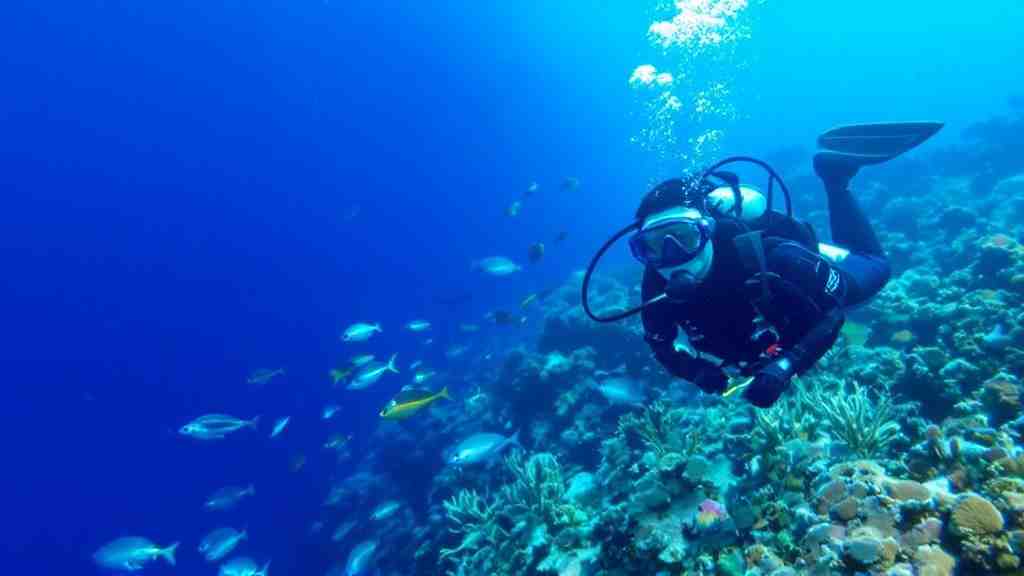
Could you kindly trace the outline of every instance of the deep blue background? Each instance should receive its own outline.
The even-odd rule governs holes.
[[[678,54],[663,55],[643,38],[653,13],[630,2],[465,2],[442,8],[430,3],[320,2],[79,2],[5,4],[0,21],[0,276],[0,310],[4,328],[0,357],[8,399],[0,403],[9,514],[0,542],[22,562],[4,565],[24,573],[89,573],[88,555],[121,533],[146,535],[162,543],[182,539],[182,563],[195,564],[195,542],[217,523],[199,508],[205,496],[223,484],[256,482],[258,494],[239,520],[254,536],[247,549],[283,569],[320,568],[323,560],[301,543],[323,495],[329,465],[315,449],[327,434],[317,414],[328,397],[325,372],[355,352],[336,341],[342,327],[359,320],[385,323],[372,351],[398,351],[404,365],[421,351],[398,327],[415,316],[435,320],[440,349],[451,340],[450,327],[565,279],[611,229],[623,223],[645,186],[679,169],[627,143],[643,124],[642,107],[625,82],[634,66],[648,61],[670,70]],[[729,152],[760,152],[807,141],[820,129],[839,122],[913,117],[947,119],[951,138],[964,124],[1000,112],[1007,94],[1017,89],[1022,49],[1013,29],[1022,11],[1012,2],[994,2],[990,10],[962,13],[912,1],[895,10],[873,0],[853,7],[759,7],[753,35],[722,75],[736,80],[735,102],[746,121],[726,124]],[[252,436],[201,446],[173,433],[187,419],[216,410],[268,419],[291,413],[294,424],[279,443]],[[539,268],[500,283],[470,273],[469,261],[498,253],[524,261],[528,243],[551,240],[562,229],[571,235]],[[341,428],[366,437],[385,392],[372,391],[359,406],[347,395]],[[263,367],[287,366],[288,377],[258,392],[244,385],[247,372]],[[502,211],[535,179],[542,189],[513,222]],[[476,298],[456,313],[434,303],[437,297],[469,290]],[[304,474],[288,472],[288,459],[300,451],[311,456]],[[572,174],[584,183],[576,193],[559,191],[558,181]]]

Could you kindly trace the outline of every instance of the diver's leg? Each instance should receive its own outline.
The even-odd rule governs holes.
[[[854,197],[846,186],[839,187],[829,186],[826,182],[826,189],[828,196],[831,234],[833,242],[838,245],[855,252],[880,256],[884,256],[884,252],[867,217]]]
[[[867,217],[848,188],[848,184],[857,171],[857,167],[843,162],[841,157],[821,154],[815,156],[814,169],[823,180],[828,198],[832,239],[834,243],[850,251],[849,256],[834,265],[845,273],[848,285],[844,306],[855,306],[866,301],[882,289],[891,275],[890,265]]]
[[[849,189],[849,182],[859,169],[858,165],[848,158],[840,154],[825,153],[815,154],[813,165],[816,174],[822,179],[827,193],[830,217],[832,242],[854,252],[883,256],[884,253],[870,223]]]
[[[851,253],[840,262],[832,263],[833,267],[842,272],[846,280],[846,291],[842,303],[843,308],[853,307],[863,304],[878,293],[887,283],[891,275],[891,270],[889,262],[885,256],[865,253]]]

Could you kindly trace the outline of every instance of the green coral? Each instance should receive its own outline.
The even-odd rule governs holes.
[[[574,506],[563,501],[566,485],[561,473],[561,469],[555,457],[547,453],[536,454],[524,461],[521,451],[514,451],[505,461],[507,467],[515,477],[515,482],[502,487],[501,498],[510,505],[506,512],[519,517],[535,515],[552,527],[575,524],[583,520],[583,513]]]
[[[838,394],[819,390],[802,394],[804,407],[824,420],[833,436],[844,443],[854,455],[865,458],[878,457],[900,434],[900,428],[897,421],[899,416],[891,396],[886,394],[873,399],[866,388],[853,384],[852,391],[840,390]]]
[[[585,532],[579,527],[587,517],[578,507],[564,500],[566,485],[561,468],[553,454],[539,453],[524,460],[522,452],[517,451],[506,458],[505,464],[513,480],[504,485],[493,499],[486,500],[473,490],[462,490],[443,503],[453,532],[462,538],[455,548],[443,548],[438,557],[453,563],[457,567],[447,574],[492,574],[500,576],[525,573],[537,562],[536,553],[542,550],[554,555],[560,545],[580,545],[585,543]]]
[[[473,559],[489,547],[509,535],[495,520],[495,510],[498,503],[487,503],[476,491],[463,489],[442,504],[452,525],[449,529],[453,533],[463,535],[460,544],[455,548],[441,549],[438,557],[442,560],[450,556],[467,556]]]
[[[685,427],[681,425],[686,413],[684,409],[670,410],[664,402],[658,401],[643,410],[643,415],[628,414],[620,418],[618,429],[620,435],[627,436],[632,433],[640,437],[647,446],[659,459],[669,453],[691,456],[699,452],[703,444],[703,427]]]

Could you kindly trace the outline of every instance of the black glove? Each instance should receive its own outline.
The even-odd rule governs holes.
[[[726,390],[728,382],[728,378],[722,369],[712,363],[705,360],[698,360],[701,364],[698,369],[694,384],[707,394],[721,394]]]
[[[761,408],[768,408],[774,404],[789,385],[791,378],[795,372],[795,363],[788,357],[784,355],[782,357],[772,362],[760,370],[755,376],[753,381],[744,393],[746,399],[754,405]]]

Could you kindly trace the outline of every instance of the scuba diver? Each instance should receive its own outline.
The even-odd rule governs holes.
[[[706,393],[730,395],[741,390],[748,401],[761,408],[772,406],[788,387],[792,377],[810,369],[836,342],[848,310],[866,302],[882,289],[890,277],[890,265],[868,219],[847,186],[861,167],[890,160],[925,141],[943,126],[938,123],[897,123],[845,126],[821,134],[812,164],[827,193],[832,243],[819,243],[812,226],[793,217],[789,189],[771,166],[753,157],[728,157],[701,172],[663,182],[643,197],[633,223],[611,237],[593,258],[583,281],[583,307],[592,320],[613,322],[641,312],[646,339],[655,356],[671,375],[691,381]],[[642,304],[620,313],[599,317],[590,308],[587,295],[591,276],[604,251],[628,233],[631,255],[645,266],[641,288]],[[733,163],[753,164],[768,173],[768,187],[765,195],[722,168]],[[771,208],[776,182],[785,198],[785,213]],[[675,342],[681,327],[693,353]],[[743,383],[730,387],[730,375],[744,377]]]

